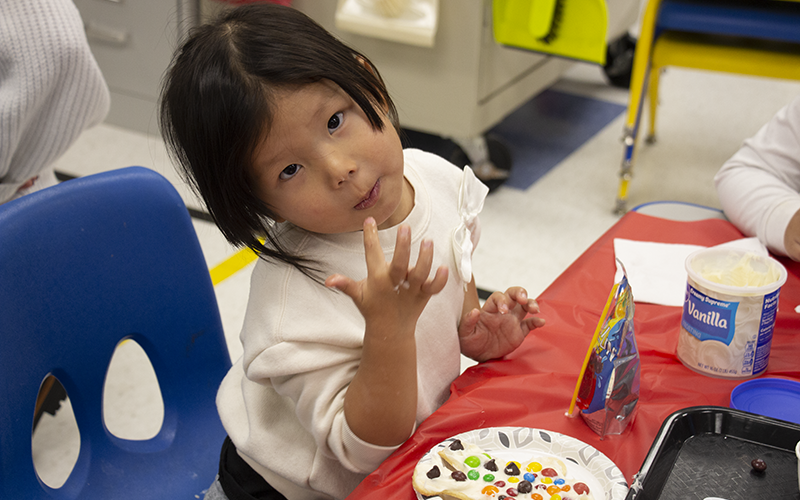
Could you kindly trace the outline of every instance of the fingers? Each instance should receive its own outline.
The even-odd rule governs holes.
[[[468,312],[462,319],[459,325],[459,335],[462,336],[472,334],[474,330],[480,319],[481,312],[477,307]]]
[[[372,216],[365,219],[363,227],[363,236],[367,268],[369,273],[371,273],[385,265],[385,259],[378,236],[377,224]]]
[[[387,278],[392,288],[397,292],[401,289],[414,289],[430,295],[440,292],[447,283],[448,271],[446,266],[441,267],[430,277],[434,256],[433,241],[425,239],[420,244],[420,249],[415,266],[410,269],[411,249],[411,231],[409,226],[403,225],[398,227],[395,249],[391,261],[387,264],[378,236],[377,224],[373,218],[369,217],[364,221],[363,234],[368,275],[377,276],[382,275]],[[354,283],[342,277],[331,276],[329,280],[332,286],[346,292],[343,286],[353,286]]]
[[[394,285],[402,284],[404,280],[407,281],[407,276],[410,258],[410,252],[411,232],[409,226],[401,225],[398,229],[394,254],[389,269],[389,274],[391,281]]]
[[[406,279],[412,287],[417,288],[427,281],[431,270],[433,259],[433,244],[430,240],[424,239],[420,244],[420,249],[416,264],[413,268],[409,270]]]
[[[536,314],[540,312],[538,304],[534,299],[529,298],[526,290],[521,287],[511,287],[503,294],[497,292],[491,296],[495,298],[497,311],[504,314],[512,310],[517,311],[521,317],[530,314]],[[520,307],[516,308],[518,304]]]
[[[422,287],[423,292],[429,295],[433,295],[439,293],[443,289],[447,282],[449,274],[449,269],[445,266],[440,266],[437,270],[433,278],[425,282]]]
[[[527,329],[528,333],[529,332],[537,328],[543,327],[546,323],[544,318],[533,316],[526,319],[521,322],[522,327]]]
[[[325,282],[325,287],[334,288],[344,293],[355,300],[361,292],[357,282],[354,281],[350,278],[339,274],[335,274],[328,277]]]

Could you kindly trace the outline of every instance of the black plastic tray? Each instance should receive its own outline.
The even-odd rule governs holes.
[[[708,406],[685,408],[673,414],[665,420],[627,495],[626,500],[650,500],[661,499],[702,500],[708,497],[719,497],[728,500],[777,499],[799,500],[797,460],[794,449],[800,438],[800,425],[729,408]],[[752,470],[751,461],[758,457],[767,463],[766,471],[759,473]]]

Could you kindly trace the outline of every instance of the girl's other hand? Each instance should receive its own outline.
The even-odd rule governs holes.
[[[395,322],[395,327],[411,321],[412,332],[418,318],[431,296],[440,292],[447,282],[448,270],[446,266],[439,267],[433,277],[429,278],[433,260],[433,244],[429,239],[421,242],[419,256],[415,266],[409,267],[411,248],[411,232],[409,226],[401,225],[398,229],[395,251],[391,262],[386,261],[378,238],[376,221],[372,217],[365,219],[363,233],[368,276],[365,280],[355,281],[348,277],[338,274],[330,275],[325,282],[326,286],[340,290],[352,299],[367,322],[376,321],[383,324],[387,321]]]
[[[528,298],[527,291],[521,287],[511,287],[505,293],[495,292],[487,299],[482,308],[474,308],[464,316],[459,327],[459,335],[462,354],[478,361],[483,361],[501,357],[515,350],[522,342],[529,332],[545,324],[545,319],[532,315],[539,314],[539,306],[535,300]]]

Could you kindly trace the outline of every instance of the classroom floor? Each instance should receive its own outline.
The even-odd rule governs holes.
[[[482,239],[473,259],[477,287],[490,291],[520,284],[536,297],[597,238],[619,219],[613,212],[623,148],[621,141],[628,91],[607,86],[599,68],[578,63],[556,85],[521,108],[492,130],[508,143],[515,160],[510,180],[488,196],[482,215]],[[742,140],[754,134],[779,108],[800,93],[800,83],[669,68],[662,78],[657,143],[650,145],[640,144],[629,195],[629,207],[656,200],[675,200],[719,207],[712,179],[720,165],[737,150]],[[159,138],[104,124],[85,132],[56,165],[57,171],[78,176],[135,165],[153,168],[172,180],[190,207],[201,208],[173,171]],[[141,350],[133,342],[122,344],[112,363],[108,379],[106,423],[112,433],[129,438],[146,438],[157,434],[163,412],[154,377]],[[41,478],[52,487],[63,483],[76,459],[79,436],[67,400],[55,416],[44,414],[32,438],[36,465]],[[242,352],[238,340],[247,298],[251,264],[215,286],[231,357],[235,360]],[[210,222],[194,221],[210,269],[235,252]]]

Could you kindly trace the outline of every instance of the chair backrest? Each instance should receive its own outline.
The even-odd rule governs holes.
[[[213,287],[188,210],[170,183],[156,172],[137,166],[68,181],[0,206],[0,432],[0,499],[68,498],[95,499],[147,498],[196,499],[211,484],[217,472],[220,446],[225,435],[215,408],[216,391],[230,364]],[[117,345],[124,339],[134,339],[147,354],[157,377],[164,405],[163,426],[153,439],[125,440],[109,433],[103,421],[102,395],[107,368]],[[80,451],[73,471],[61,488],[52,489],[40,481],[33,466],[31,442],[34,405],[41,382],[49,372],[58,378],[68,392],[80,437]]]
[[[719,0],[662,0],[656,25],[657,32],[664,30],[673,30],[686,32],[737,37],[795,43],[800,43],[800,4],[792,2],[761,0],[744,0],[719,2]]]

